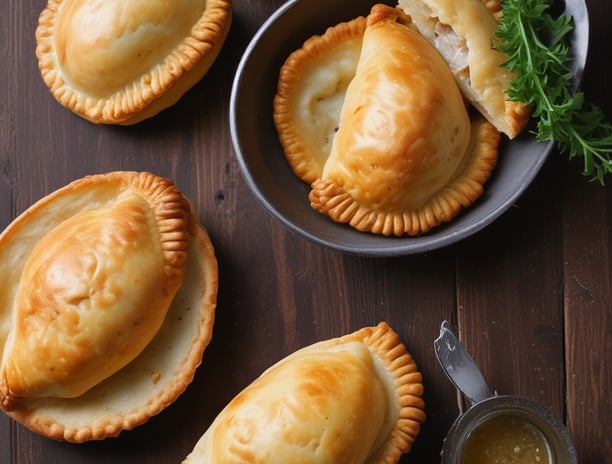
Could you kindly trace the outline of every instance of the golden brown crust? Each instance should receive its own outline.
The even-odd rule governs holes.
[[[388,236],[392,235],[399,236],[405,235],[414,236],[425,233],[434,227],[452,219],[464,208],[470,206],[483,193],[483,185],[489,178],[497,162],[500,134],[493,126],[482,118],[477,117],[472,123],[472,137],[462,169],[450,183],[419,207],[401,212],[378,210],[358,202],[340,185],[329,179],[320,179],[314,182],[309,197],[312,207],[339,223],[347,223],[358,230]]]
[[[486,8],[493,16],[497,22],[501,21],[502,14],[503,14],[501,0],[482,0],[482,2]]]
[[[348,22],[344,22],[329,28],[320,36],[314,36],[305,42],[302,47],[291,54],[281,68],[277,93],[274,100],[274,119],[281,144],[287,160],[295,174],[305,182],[310,183],[320,176],[331,147],[346,89],[355,72],[365,25],[365,18],[359,17]]]
[[[293,353],[272,366],[228,404],[201,438],[183,463],[190,464],[211,462],[262,463],[269,462],[268,456],[273,456],[280,462],[306,463],[366,462],[376,464],[397,462],[401,454],[409,451],[425,418],[422,379],[414,361],[395,332],[384,322],[375,327],[367,327],[345,336],[316,343]]]
[[[479,173],[465,168],[475,165],[489,173],[495,164],[499,137],[495,129],[477,121],[472,124],[463,98],[447,65],[433,47],[419,34],[404,23],[400,10],[376,4],[368,17],[358,67],[346,93],[337,134],[320,178],[314,181],[309,197],[312,207],[337,222],[347,223],[359,230],[384,235],[419,235],[444,221],[450,221],[462,208],[472,203],[482,191]]]
[[[135,343],[145,343],[138,350],[138,354],[121,369],[76,395],[70,383],[54,388],[51,384],[46,392],[36,391],[31,395],[8,403],[10,416],[35,431],[47,437],[78,442],[115,436],[122,431],[137,426],[172,403],[191,381],[212,334],[218,282],[218,274],[214,250],[205,229],[200,226],[191,212],[187,201],[169,181],[146,173],[117,172],[87,177],[74,182],[39,201],[20,216],[0,236],[0,259],[5,265],[0,273],[5,285],[0,291],[0,349],[3,353],[3,393],[9,391],[4,374],[4,365],[16,356],[10,349],[16,337],[13,333],[14,321],[19,309],[14,306],[18,296],[22,270],[26,268],[28,255],[59,221],[91,212],[103,211],[135,195],[151,203],[156,210],[155,227],[159,225],[160,255],[165,257],[158,266],[167,281],[177,281],[170,286],[160,280],[158,290],[150,290],[152,295],[156,293],[167,294],[169,308],[162,308],[163,323],[155,329],[152,340],[138,340],[133,329],[129,332]],[[141,280],[146,280],[151,274],[146,267],[139,266],[138,272]],[[65,346],[49,347],[62,356]],[[156,298],[165,298],[157,294],[148,305],[156,306]],[[91,366],[84,365],[83,372],[91,374]],[[75,357],[83,354],[83,348],[76,348]],[[76,332],[70,338],[79,338],[83,334]],[[53,357],[47,353],[48,362],[53,363]],[[131,236],[138,242],[142,238]]]
[[[502,66],[508,57],[493,47],[496,39],[495,30],[503,12],[499,0],[468,0],[461,2],[450,0],[398,0],[398,6],[411,16],[413,22],[424,37],[439,50],[450,66],[461,89],[467,100],[476,108],[499,130],[512,139],[522,131],[530,119],[532,109],[523,103],[509,100],[506,93],[510,82],[515,76]]]
[[[138,2],[121,6],[121,2],[85,2],[81,0],[50,0],[41,14],[36,34],[36,53],[43,79],[59,103],[89,121],[101,124],[133,124],[152,116],[172,105],[207,72],[219,53],[230,27],[232,10],[231,0],[200,0],[196,2],[178,2],[164,3]]]
[[[421,425],[425,420],[422,377],[413,358],[407,351],[398,334],[384,321],[374,327],[367,327],[353,333],[340,338],[340,342],[346,342],[351,340],[362,341],[382,362],[387,372],[391,373],[395,386],[395,397],[399,407],[396,424],[393,428],[388,438],[369,460],[375,463],[396,463],[402,454],[409,452],[420,431]]]
[[[506,100],[504,103],[505,125],[506,129],[503,131],[511,139],[517,137],[527,125],[532,115],[532,108],[529,106],[519,101]]]

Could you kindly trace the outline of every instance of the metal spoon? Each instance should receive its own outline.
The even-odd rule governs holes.
[[[439,362],[448,377],[457,389],[461,391],[471,404],[477,403],[493,395],[472,357],[469,355],[453,332],[451,325],[448,321],[443,321],[440,331],[440,336],[434,340],[435,353]]]
[[[550,453],[548,464],[577,464],[577,457],[575,448],[570,435],[562,422],[541,404],[529,399],[510,395],[499,396],[492,393],[476,364],[455,335],[449,322],[443,320],[439,337],[434,340],[435,354],[440,364],[451,381],[470,403],[468,410],[457,418],[445,438],[441,452],[442,464],[464,464],[462,457],[464,447],[471,433],[481,424],[495,416],[508,414],[526,420],[543,435]]]

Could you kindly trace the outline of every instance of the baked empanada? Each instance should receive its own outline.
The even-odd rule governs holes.
[[[409,451],[425,418],[422,379],[414,361],[397,335],[385,322],[375,327],[367,327],[345,336],[316,343],[297,351],[276,363],[240,393],[222,410],[185,460],[183,464],[218,463],[224,462],[258,464],[290,463],[295,464],[318,463],[368,464],[397,462],[401,455]]]
[[[496,163],[499,134],[494,127],[477,116],[472,120],[461,94],[447,65],[433,47],[409,25],[409,20],[399,10],[380,4],[373,7],[368,17],[356,73],[346,91],[338,129],[322,173],[313,183],[309,197],[312,207],[337,222],[347,223],[359,230],[385,235],[419,235],[456,216],[462,208],[470,205],[482,192],[482,185],[488,178]]]
[[[85,177],[58,190],[36,203],[11,223],[0,236],[0,328],[1,363],[0,368],[0,404],[10,416],[44,436],[76,442],[116,435],[122,430],[133,428],[172,403],[191,381],[212,334],[218,279],[213,247],[203,227],[198,224],[186,199],[170,181],[147,173],[115,172]]]
[[[501,17],[501,6],[498,0],[424,0],[399,0],[398,5],[411,17],[414,24],[425,38],[437,49],[447,62],[464,95],[496,128],[512,139],[520,133],[527,123],[531,114],[530,108],[521,102],[509,100],[506,93],[509,83],[515,77],[502,65],[509,57],[493,48],[495,41],[495,31],[498,25],[497,19]]]
[[[172,2],[157,0],[50,0],[41,14],[36,32],[36,53],[43,79],[58,102],[80,116],[94,123],[127,125],[139,122],[174,104],[190,88],[202,78],[218,55],[230,27],[232,8],[231,0],[176,0]]]

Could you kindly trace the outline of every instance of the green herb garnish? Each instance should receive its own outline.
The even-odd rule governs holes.
[[[537,119],[537,128],[534,132],[538,141],[555,141],[560,151],[568,152],[571,159],[581,154],[584,162],[583,174],[597,180],[603,185],[605,175],[612,172],[612,125],[607,122],[603,113],[596,105],[585,102],[584,93],[580,91],[572,92],[572,74],[568,66],[570,51],[565,39],[573,28],[571,16],[563,14],[555,18],[550,14],[548,0],[502,0],[503,16],[496,33],[500,41],[494,46],[509,57],[503,66],[517,75],[510,85],[508,91],[509,98],[530,105],[533,109],[532,117]]]

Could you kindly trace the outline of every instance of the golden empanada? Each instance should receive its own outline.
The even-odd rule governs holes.
[[[216,463],[283,464],[330,463],[357,464],[394,463],[410,449],[425,418],[424,410],[422,377],[399,337],[384,321],[375,327],[367,327],[345,336],[316,343],[297,351],[276,363],[240,393],[222,410],[185,460],[184,464]]]
[[[437,49],[447,62],[465,97],[499,130],[511,138],[516,137],[526,125],[531,115],[530,107],[520,102],[509,100],[506,93],[509,83],[515,76],[501,65],[508,59],[506,55],[494,49],[495,40],[495,31],[502,13],[499,0],[461,0],[399,0],[398,5],[411,17],[414,24],[425,38]]]
[[[91,122],[105,124],[133,124],[153,116],[173,104],[206,73],[216,58],[229,30],[232,10],[231,0],[176,0],[171,2],[158,0],[50,0],[41,14],[36,32],[36,53],[43,79],[59,103]]]
[[[87,177],[73,182],[39,201],[12,222],[0,236],[0,328],[1,363],[0,368],[0,403],[8,414],[30,428],[48,437],[76,442],[113,436],[142,423],[174,401],[191,381],[212,334],[218,279],[213,247],[204,228],[197,223],[188,202],[171,181],[146,173],[114,172]]]
[[[470,144],[467,152],[446,186],[437,191],[431,190],[413,190],[419,186],[421,179],[437,175],[435,171],[444,170],[444,163],[439,159],[430,160],[426,155],[422,160],[408,161],[406,166],[413,167],[409,173],[414,180],[413,186],[410,178],[404,179],[387,170],[385,177],[378,176],[379,181],[388,182],[394,186],[403,189],[405,196],[397,196],[395,204],[386,209],[355,200],[355,195],[362,195],[367,199],[371,193],[359,184],[349,184],[351,188],[342,180],[338,181],[328,178],[319,179],[313,183],[309,197],[312,207],[340,223],[347,223],[358,230],[377,234],[401,236],[405,235],[414,236],[422,234],[442,223],[450,221],[459,214],[462,209],[471,205],[483,192],[483,185],[489,178],[497,162],[497,148],[499,141],[499,133],[491,124],[480,118],[472,120]],[[383,198],[387,196],[384,190],[385,184],[380,182],[378,191],[384,193]],[[410,206],[418,197],[424,202],[420,205]],[[423,196],[427,192],[431,193],[431,197]],[[340,167],[338,173],[346,168]]]
[[[380,4],[373,7],[368,17],[356,73],[347,89],[337,132],[320,178],[313,182],[309,197],[312,207],[338,222],[347,223],[359,230],[385,235],[419,235],[456,216],[462,208],[470,205],[482,192],[482,185],[488,178],[496,163],[499,132],[479,117],[471,118],[462,96],[447,65],[433,47],[417,32],[404,22],[409,20],[399,10]]]

